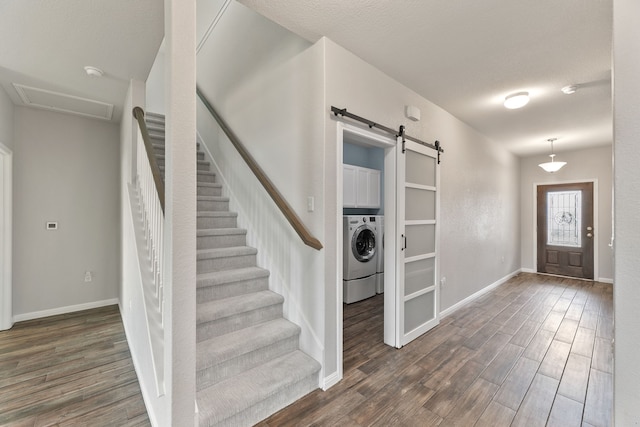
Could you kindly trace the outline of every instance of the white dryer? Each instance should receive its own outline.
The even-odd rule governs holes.
[[[377,251],[376,258],[377,256],[376,269],[376,293],[380,294],[384,292],[384,216],[375,216],[376,228],[376,241]]]
[[[374,217],[362,215],[351,215],[343,217],[343,240],[344,244],[343,257],[343,301],[348,304],[374,296],[376,292],[377,248],[376,235],[376,223]]]

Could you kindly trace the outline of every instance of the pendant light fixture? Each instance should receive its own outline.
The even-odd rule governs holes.
[[[554,141],[558,138],[550,138],[546,141],[549,141],[551,145],[551,152],[550,156],[551,158],[551,162],[542,163],[538,165],[548,173],[553,173],[561,169],[567,162],[555,162],[554,160],[555,156],[553,146]]]

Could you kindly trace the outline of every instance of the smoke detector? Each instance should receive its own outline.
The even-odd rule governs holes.
[[[87,75],[91,76],[92,77],[102,77],[105,73],[100,69],[96,67],[90,66],[85,66],[84,69]]]

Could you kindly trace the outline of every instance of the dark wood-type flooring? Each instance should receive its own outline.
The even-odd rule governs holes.
[[[383,316],[382,295],[346,307],[344,311],[344,379],[327,391],[318,390],[260,423],[260,427],[303,426],[493,426],[556,426],[609,427],[612,423],[612,354],[613,322],[612,285],[523,273],[447,317],[436,328],[399,350],[383,345]]]
[[[10,330],[0,332],[0,425],[20,427],[49,426],[150,426],[131,358],[117,305],[96,309],[17,323]]]

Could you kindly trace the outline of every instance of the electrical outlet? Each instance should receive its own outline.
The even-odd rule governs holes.
[[[87,282],[92,282],[93,277],[91,271],[86,271],[85,274],[84,278],[84,282],[89,283]]]
[[[446,277],[443,276],[440,280],[440,283],[441,287],[445,287],[446,285]]]
[[[501,263],[503,263],[504,265],[505,261],[505,257],[504,254],[501,258]]]
[[[309,196],[307,199],[307,211],[309,212],[313,212],[315,209],[315,200],[313,196]]]

